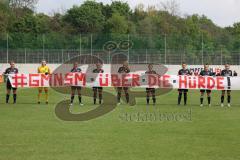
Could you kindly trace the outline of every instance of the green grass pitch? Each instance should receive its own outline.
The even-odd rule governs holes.
[[[156,99],[158,104],[154,107],[150,105],[147,109],[145,103],[145,99],[137,99],[137,105],[133,107],[129,107],[125,105],[121,105],[111,112],[101,117],[85,122],[70,122],[62,121],[56,117],[54,110],[55,104],[65,97],[67,97],[51,90],[50,93],[50,105],[36,105],[37,89],[20,89],[18,93],[18,104],[5,104],[5,86],[1,85],[0,90],[0,160],[125,160],[219,160],[240,160],[240,98],[240,92],[232,92],[232,108],[223,108],[219,107],[220,92],[213,92],[213,100],[211,109],[210,107],[199,108],[199,91],[189,91],[189,105],[179,107],[176,105],[177,91],[173,91]],[[183,114],[189,112],[191,107],[191,120],[171,120],[163,119],[159,121],[155,120],[151,121],[126,120],[121,117],[127,114],[146,113]],[[91,110],[94,106],[90,98],[83,99],[84,106],[80,108],[76,103],[72,112],[83,112],[87,110]]]

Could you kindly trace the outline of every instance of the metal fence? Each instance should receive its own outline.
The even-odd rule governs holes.
[[[222,48],[224,49],[216,50],[211,49],[206,46],[207,42],[206,38],[202,35],[197,36],[196,38],[192,39],[187,36],[183,37],[175,35],[140,35],[134,34],[130,35],[126,34],[91,34],[67,35],[56,33],[52,33],[41,35],[22,33],[7,33],[1,34],[0,32],[0,63],[7,63],[12,60],[18,63],[38,63],[44,59],[48,61],[48,63],[62,63],[76,56],[83,55],[92,55],[101,58],[106,63],[122,63],[126,58],[116,55],[120,53],[126,56],[130,63],[150,63],[173,64],[180,64],[183,62],[190,64],[202,64],[207,63],[215,65],[220,65],[227,62],[236,65],[240,65],[240,51],[233,51],[231,52],[224,48],[223,44],[218,44],[218,42],[214,42],[214,46],[221,46],[216,48]],[[188,49],[189,45],[199,49],[195,50],[194,48]]]
[[[140,64],[143,63],[149,63],[172,64],[180,64],[183,62],[190,64],[201,64],[208,63],[214,65],[221,65],[227,62],[233,65],[240,65],[240,52],[234,52],[226,54],[221,53],[221,51],[210,52],[206,52],[202,53],[201,51],[197,51],[193,54],[187,53],[186,51],[166,50],[147,50],[149,49],[141,50],[135,50],[131,49],[126,51],[122,50],[115,51],[113,52],[109,51],[109,52],[101,50],[80,50],[82,51],[77,50],[51,49],[53,50],[43,49],[35,50],[26,49],[10,50],[2,49],[0,52],[0,63],[7,63],[12,60],[18,63],[38,63],[45,59],[49,63],[63,63],[67,61],[76,56],[83,55],[89,55],[96,56],[103,60],[103,62],[107,64],[112,63],[120,63],[127,58],[130,63]],[[121,56],[118,56],[118,54],[125,55],[125,58]]]

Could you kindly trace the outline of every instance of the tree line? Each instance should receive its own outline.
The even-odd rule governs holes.
[[[42,45],[49,49],[78,49],[80,44],[84,48],[89,48],[92,41],[94,49],[101,49],[104,44],[108,41],[114,41],[131,40],[133,44],[133,49],[155,49],[160,50],[166,48],[176,50],[183,50],[190,54],[203,49],[205,51],[213,51],[220,50],[226,54],[230,52],[240,50],[240,23],[236,23],[232,26],[224,27],[217,26],[214,22],[204,15],[190,15],[180,16],[178,6],[173,0],[160,5],[163,7],[150,6],[146,7],[142,4],[137,5],[134,9],[130,8],[129,4],[121,1],[114,1],[110,4],[104,4],[100,2],[92,1],[88,0],[80,5],[76,5],[62,13],[55,13],[50,16],[42,13],[38,13],[34,11],[34,7],[37,3],[37,0],[0,0],[0,48],[5,49],[7,39],[9,43],[9,48],[16,49],[28,48],[35,49],[42,48]]]

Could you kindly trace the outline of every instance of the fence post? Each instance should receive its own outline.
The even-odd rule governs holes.
[[[27,63],[27,59],[26,56],[27,58],[27,53],[26,48],[24,49],[25,53],[24,51],[25,55],[25,65]]]
[[[164,37],[165,41],[164,39],[165,52],[165,59],[164,57],[165,61],[164,59],[165,63],[166,66],[167,62],[167,37],[165,33],[165,39]]]
[[[240,65],[240,52],[239,55],[239,60],[238,65]]]
[[[108,55],[109,53],[108,57],[109,55],[108,60],[109,65],[111,62],[110,63],[111,59],[111,54],[110,49]]]
[[[201,40],[201,44],[202,48],[201,52],[202,56],[202,66],[204,63],[204,54],[203,56],[204,52],[204,45],[203,38],[203,34],[202,32]]]
[[[130,48],[128,46],[128,61],[130,61]],[[128,33],[128,43],[130,43],[130,35]]]
[[[43,33],[42,38],[42,47],[43,51],[42,49],[43,55],[42,59],[43,58],[44,60],[45,56],[44,57],[45,49],[45,43],[44,45],[45,41],[45,37]]]
[[[184,55],[183,51],[180,51],[180,56],[181,56],[180,60],[180,64],[182,64],[183,60],[183,53]]]
[[[81,57],[82,48],[82,44],[81,46],[82,42],[82,38],[80,33],[80,41],[79,48],[80,46],[79,51]]]
[[[221,49],[221,66],[223,63],[223,59],[222,48]]]
[[[186,51],[187,50],[183,49],[183,55],[182,64],[183,62],[187,63],[186,60]]]
[[[148,63],[148,50],[146,48],[146,63]]]
[[[62,63],[64,63],[64,59],[63,61],[64,58],[64,54],[63,56],[64,52],[62,48]]]
[[[91,36],[91,65],[92,63],[93,50],[92,37],[92,33]]]
[[[7,63],[9,63],[9,37],[7,32]]]
[[[50,62],[49,53],[50,53],[48,49],[47,56],[47,61]]]

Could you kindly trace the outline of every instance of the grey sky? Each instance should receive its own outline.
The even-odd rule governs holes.
[[[235,22],[240,22],[240,0],[176,0],[180,5],[180,10],[182,15],[189,14],[197,13],[199,14],[203,14],[207,16],[211,19],[218,25],[223,27],[231,25]],[[54,12],[62,12],[66,10],[72,6],[72,5],[77,4],[77,5],[83,3],[84,0],[39,0],[39,2],[37,6],[37,11],[39,12],[43,12],[47,14],[50,14]],[[159,2],[163,2],[166,0],[124,0],[126,1],[130,4],[131,8],[134,8],[137,4],[142,3],[146,6],[151,5],[157,5],[161,3]],[[112,1],[110,0],[97,0],[98,2],[109,3]]]

